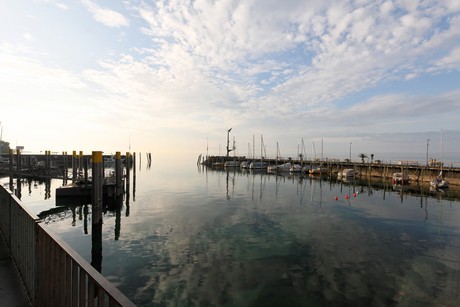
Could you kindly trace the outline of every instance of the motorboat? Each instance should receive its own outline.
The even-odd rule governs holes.
[[[392,183],[395,184],[405,184],[410,182],[410,178],[407,174],[399,172],[394,172],[392,176]]]
[[[314,175],[323,174],[327,172],[327,168],[318,166],[318,167],[311,168],[309,171],[309,175],[310,174]]]
[[[353,169],[344,169],[338,173],[338,177],[341,178],[354,177],[359,174],[358,173],[358,172]]]

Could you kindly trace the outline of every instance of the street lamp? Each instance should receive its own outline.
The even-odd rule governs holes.
[[[349,146],[350,144],[349,155],[349,161],[351,164],[351,150],[352,142],[350,142]]]
[[[227,158],[229,155],[229,151],[230,153],[231,149],[229,149],[229,134],[232,129],[231,127],[229,130],[228,128],[227,135],[227,156],[226,154]]]
[[[428,153],[429,143],[430,139],[427,139],[427,145],[426,143],[427,148],[426,157],[426,164],[428,167],[428,158],[429,160],[428,156],[429,157]]]

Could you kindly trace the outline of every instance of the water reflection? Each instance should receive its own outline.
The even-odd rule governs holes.
[[[460,268],[458,262],[460,239],[460,213],[458,193],[454,188],[444,194],[430,191],[425,185],[394,186],[389,182],[370,177],[341,182],[332,176],[317,177],[224,169],[215,170],[199,167],[194,173],[150,171],[137,174],[139,186],[126,182],[133,187],[131,204],[129,187],[121,204],[104,212],[104,224],[97,240],[103,244],[100,254],[90,253],[91,247],[82,247],[84,240],[70,236],[68,228],[58,226],[71,220],[74,229],[82,228],[81,234],[86,234],[85,222],[90,206],[83,204],[67,208],[64,218],[53,217],[49,225],[60,232],[88,259],[100,260],[102,273],[140,306],[165,305],[217,305],[242,306],[246,305],[355,306],[390,305],[433,305],[452,306],[458,301]]]
[[[320,185],[327,182],[330,190],[339,184],[341,193],[345,193],[344,189],[347,189],[349,193],[365,193],[370,196],[375,192],[382,192],[383,200],[389,194],[398,193],[402,203],[405,197],[412,196],[419,197],[430,197],[455,201],[460,200],[460,187],[453,187],[447,190],[439,189],[431,189],[429,184],[416,182],[412,184],[393,184],[390,180],[386,180],[379,177],[347,178],[340,179],[335,176],[325,175],[302,175],[295,173],[283,172],[285,173],[269,173],[265,170],[255,169],[255,170],[235,168],[212,168],[198,165],[198,173],[206,173],[206,180],[208,180],[207,173],[222,173],[226,175],[226,195],[229,200],[234,190],[235,180],[239,177],[252,178],[252,187],[251,191],[253,192],[257,180],[260,185],[259,192],[260,198],[263,192],[266,181],[274,177],[277,183],[285,182],[289,181],[293,183],[297,182],[301,186],[304,181],[310,182],[310,188],[313,183]],[[279,185],[274,187],[278,191]],[[319,190],[322,191],[322,185]]]

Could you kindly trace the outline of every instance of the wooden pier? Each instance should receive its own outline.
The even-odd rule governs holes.
[[[0,161],[0,175],[19,177],[26,178],[26,177],[41,178],[71,179],[73,182],[79,177],[87,179],[88,173],[88,169],[91,169],[91,165],[92,155],[84,155],[82,151],[78,153],[74,150],[71,155],[66,152],[62,152],[62,154],[53,154],[49,151],[45,151],[44,154],[22,154],[19,150],[15,153],[11,149],[9,155],[2,155]],[[116,162],[116,155],[101,155],[104,162],[103,169],[105,166],[114,167]],[[120,155],[119,158],[122,163],[132,165],[132,156],[128,155],[128,159],[126,155]]]

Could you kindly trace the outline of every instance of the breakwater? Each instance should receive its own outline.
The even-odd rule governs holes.
[[[326,159],[323,161],[318,160],[284,159],[275,159],[271,158],[255,159],[242,156],[209,156],[202,159],[200,163],[209,167],[224,167],[225,162],[230,161],[235,161],[241,163],[245,161],[251,162],[254,161],[264,161],[271,165],[280,164],[289,162],[309,167],[321,166],[327,169],[326,174],[335,175],[340,171],[344,169],[353,169],[359,173],[358,177],[380,177],[386,179],[391,179],[394,173],[401,172],[408,175],[412,182],[428,182],[440,173],[440,166],[421,165],[417,163],[411,163],[403,161],[395,163],[385,163],[357,162],[330,160]],[[460,167],[443,167],[443,176],[453,185],[460,185]]]

